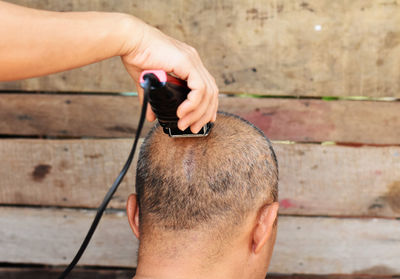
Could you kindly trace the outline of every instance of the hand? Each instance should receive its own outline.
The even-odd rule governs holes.
[[[178,107],[177,114],[179,118],[178,127],[183,130],[190,126],[192,132],[197,133],[206,123],[215,121],[218,104],[218,89],[215,80],[205,68],[197,52],[193,47],[167,36],[157,29],[147,25],[133,18],[135,22],[133,28],[142,28],[142,37],[131,38],[126,42],[127,49],[126,53],[120,56],[128,72],[134,80],[138,90],[140,101],[143,99],[143,91],[139,84],[139,78],[142,71],[148,69],[161,69],[168,73],[172,73],[182,79],[187,81],[188,86],[191,90],[186,100]],[[148,109],[147,118],[150,122],[156,119],[149,105]]]

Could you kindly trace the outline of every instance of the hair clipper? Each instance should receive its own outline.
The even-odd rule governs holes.
[[[149,92],[149,101],[150,105],[165,133],[172,137],[204,137],[208,135],[213,125],[211,122],[207,123],[197,134],[191,132],[190,127],[183,131],[180,130],[177,125],[179,119],[176,113],[179,106],[187,97],[187,96],[191,89],[187,87],[187,82],[168,74],[162,70],[147,70],[142,72],[140,79],[140,86]]]

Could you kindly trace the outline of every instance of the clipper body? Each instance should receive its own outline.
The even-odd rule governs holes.
[[[146,82],[150,82],[149,93],[149,101],[153,111],[158,119],[159,122],[163,129],[163,131],[171,137],[203,137],[208,135],[212,127],[212,123],[208,123],[201,129],[199,133],[195,134],[192,133],[188,127],[184,132],[180,130],[177,125],[179,119],[176,114],[178,106],[187,98],[187,96],[190,90],[187,86],[186,81],[174,77],[161,70],[148,70],[142,72],[140,79],[141,87],[145,88]]]

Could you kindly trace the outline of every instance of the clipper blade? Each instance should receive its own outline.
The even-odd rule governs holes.
[[[195,134],[191,132],[190,127],[188,128],[184,131],[182,131],[177,128],[163,128],[164,133],[168,134],[170,137],[177,138],[182,137],[186,138],[191,137],[207,137],[213,127],[213,123],[207,123],[207,124],[203,126],[201,130],[196,134]]]

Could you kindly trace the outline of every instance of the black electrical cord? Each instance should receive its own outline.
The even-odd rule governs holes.
[[[86,236],[74,258],[68,266],[58,278],[63,279],[68,275],[78,262],[87,247],[106,208],[112,197],[118,188],[123,179],[127,172],[132,162],[143,125],[145,119],[148,101],[148,97],[151,83],[150,78],[145,76],[143,85],[144,91],[144,95],[141,113],[136,134],[133,145],[127,160],[121,171],[116,179],[107,193],[98,209],[95,217]]]

